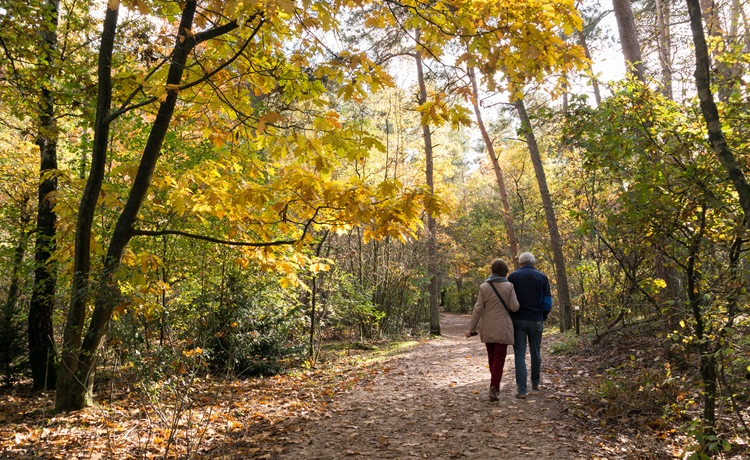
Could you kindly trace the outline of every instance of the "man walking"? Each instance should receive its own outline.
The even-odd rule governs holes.
[[[531,360],[531,376],[532,390],[539,390],[541,375],[541,356],[540,351],[543,329],[543,323],[552,307],[552,299],[548,277],[534,267],[536,260],[531,252],[525,252],[519,255],[519,263],[521,267],[508,276],[508,280],[512,283],[520,305],[519,311],[511,313],[514,330],[515,375],[517,388],[516,398],[526,399],[528,393],[527,380],[527,372],[525,356],[528,342]]]

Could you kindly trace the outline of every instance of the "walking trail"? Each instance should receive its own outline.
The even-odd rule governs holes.
[[[564,410],[564,388],[552,369],[545,368],[545,360],[553,359],[547,350],[547,337],[543,341],[542,389],[523,400],[515,398],[513,348],[509,348],[498,402],[488,401],[489,374],[485,349],[477,337],[466,339],[463,334],[470,319],[469,315],[441,315],[442,338],[425,342],[387,363],[374,379],[334,400],[325,414],[318,418],[304,421],[288,432],[286,444],[278,459],[329,459],[352,458],[390,459],[427,458],[433,459],[472,458],[538,459],[542,458],[573,459],[589,458],[577,450],[575,422]]]

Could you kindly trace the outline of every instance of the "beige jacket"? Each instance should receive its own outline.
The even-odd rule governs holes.
[[[476,330],[477,324],[481,321],[479,330],[480,338],[483,343],[498,343],[512,345],[514,341],[513,325],[509,314],[488,283],[484,282],[480,286],[477,301],[474,308],[471,321],[468,329],[471,333]],[[519,305],[512,283],[505,281],[492,281],[495,287],[511,311],[518,311]]]

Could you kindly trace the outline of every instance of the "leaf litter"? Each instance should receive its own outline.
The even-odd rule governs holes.
[[[349,359],[326,363],[321,369],[263,378],[231,381],[208,377],[188,381],[189,393],[175,396],[175,401],[153,401],[133,389],[133,381],[98,381],[96,394],[101,398],[94,407],[71,413],[53,414],[53,392],[33,392],[28,384],[0,390],[0,459],[177,459],[344,459],[461,458],[472,457],[525,459],[554,458],[577,459],[622,459],[679,458],[680,451],[669,437],[603,425],[595,417],[597,408],[587,407],[581,396],[581,370],[595,374],[594,363],[581,363],[578,357],[550,355],[547,348],[557,340],[556,334],[545,335],[543,346],[543,388],[525,400],[516,400],[512,351],[508,354],[498,402],[487,401],[489,377],[484,346],[475,338],[468,340],[462,336],[470,316],[447,314],[441,316],[442,337],[424,342],[383,362]]]

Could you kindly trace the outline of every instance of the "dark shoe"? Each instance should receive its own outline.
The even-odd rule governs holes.
[[[535,391],[539,391],[541,387],[540,385],[532,385],[532,390]]]
[[[490,387],[489,392],[489,400],[493,402],[499,400],[498,395],[499,391],[499,387]]]
[[[527,394],[525,393],[516,393],[515,397],[519,399],[525,399],[527,398]]]

